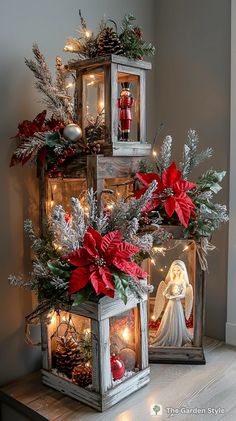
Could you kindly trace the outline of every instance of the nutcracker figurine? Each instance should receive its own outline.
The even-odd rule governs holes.
[[[134,105],[135,100],[134,99],[131,95],[130,88],[130,83],[128,82],[124,82],[120,84],[122,88],[120,95],[120,97],[118,100],[118,108],[120,108],[120,117],[119,117],[121,125],[121,140],[125,140],[126,142],[129,138],[129,135],[130,131],[132,118],[131,109]]]

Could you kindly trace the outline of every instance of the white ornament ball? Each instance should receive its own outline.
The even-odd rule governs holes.
[[[129,371],[134,370],[136,363],[136,355],[135,351],[129,348],[125,348],[120,351],[119,356],[123,361],[126,369],[127,370]]]
[[[68,124],[63,130],[63,137],[67,140],[74,142],[75,142],[81,139],[82,135],[82,130],[79,125],[72,123],[70,124]]]

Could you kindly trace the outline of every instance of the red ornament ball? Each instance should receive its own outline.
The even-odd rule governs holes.
[[[125,366],[123,360],[117,356],[116,355],[112,355],[111,358],[111,369],[113,380],[118,380],[122,378],[125,372]]]

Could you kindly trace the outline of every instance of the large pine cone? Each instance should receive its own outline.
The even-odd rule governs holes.
[[[102,55],[113,54],[121,55],[123,51],[122,48],[118,35],[114,30],[113,28],[106,26],[99,34],[97,39],[97,43],[98,55]]]
[[[86,387],[91,384],[92,384],[92,369],[90,364],[88,363],[82,363],[75,367],[74,368],[72,374],[72,381],[78,385],[82,387]]]
[[[74,367],[81,363],[81,357],[79,351],[78,343],[70,336],[69,337],[63,336],[57,338],[57,347],[55,355],[55,368],[60,372],[71,378],[72,374],[72,371]]]

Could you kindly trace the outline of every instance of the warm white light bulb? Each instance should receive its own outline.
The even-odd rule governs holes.
[[[123,338],[123,339],[127,341],[129,338],[129,331],[128,327],[125,327],[122,334]]]
[[[73,82],[69,82],[66,86],[66,89],[70,88],[74,86]]]
[[[90,38],[91,36],[91,32],[87,30],[85,33],[86,38]]]

